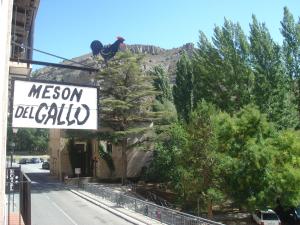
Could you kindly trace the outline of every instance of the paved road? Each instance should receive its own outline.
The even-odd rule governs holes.
[[[35,164],[22,165],[22,170],[27,173],[32,181],[32,194],[31,198],[32,208],[32,225],[104,225],[129,225],[130,223],[118,217],[99,207],[94,205],[63,188],[63,186],[50,176],[49,171],[41,169],[41,163]]]

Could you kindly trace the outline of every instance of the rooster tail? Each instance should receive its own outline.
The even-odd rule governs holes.
[[[95,40],[91,43],[90,47],[92,50],[93,56],[94,56],[98,55],[103,47],[102,43],[100,41],[96,40]]]

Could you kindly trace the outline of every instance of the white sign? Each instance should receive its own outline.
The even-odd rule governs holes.
[[[73,129],[97,129],[97,87],[89,87],[73,85],[69,85],[54,83],[35,82],[24,80],[15,80],[13,88],[13,102],[12,125],[14,127],[41,128]]]
[[[75,168],[75,174],[77,175],[81,174],[81,168]]]

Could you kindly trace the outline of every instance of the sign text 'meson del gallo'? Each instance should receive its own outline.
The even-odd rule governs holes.
[[[73,85],[69,85],[54,83],[35,82],[24,80],[14,80],[13,106],[12,121],[12,127],[44,128],[73,129],[97,129],[97,87],[88,87]]]

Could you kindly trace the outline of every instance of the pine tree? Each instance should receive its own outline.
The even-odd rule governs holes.
[[[134,146],[141,144],[146,140],[145,135],[151,128],[150,124],[156,119],[157,115],[156,113],[151,112],[154,96],[158,93],[153,89],[152,78],[143,73],[139,65],[139,63],[142,59],[133,55],[130,52],[118,53],[115,58],[109,62],[107,66],[100,73],[98,77],[101,84],[100,95],[100,127],[107,127],[111,129],[107,137],[109,137],[122,147],[122,184],[125,184],[127,179],[127,151],[131,149]],[[138,138],[138,141],[134,141]]]

